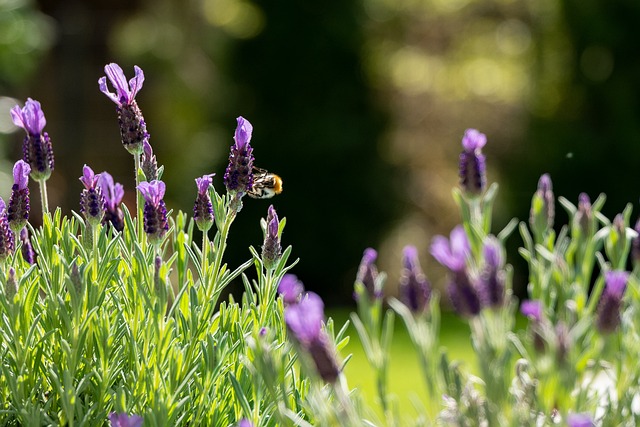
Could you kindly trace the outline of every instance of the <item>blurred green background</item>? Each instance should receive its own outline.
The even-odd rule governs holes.
[[[284,193],[270,201],[248,200],[232,229],[228,260],[234,266],[249,257],[248,245],[261,245],[260,219],[271,202],[288,221],[283,240],[301,260],[294,271],[309,288],[321,294],[330,305],[350,304],[354,274],[365,246],[380,250],[380,268],[389,272],[388,294],[395,294],[402,246],[412,243],[419,248],[424,269],[436,287],[444,285],[444,271],[427,255],[431,236],[446,233],[460,220],[449,191],[457,182],[457,158],[464,129],[474,127],[487,134],[489,180],[501,183],[494,226],[498,232],[512,216],[527,220],[530,198],[542,173],[551,173],[556,193],[575,201],[582,190],[594,199],[600,191],[609,194],[604,212],[611,216],[638,200],[637,167],[640,156],[640,48],[636,40],[640,6],[638,0],[492,0],[328,0],[324,2],[225,0],[0,0],[0,196],[9,196],[11,166],[19,157],[23,134],[10,122],[9,109],[29,97],[42,101],[56,156],[56,169],[49,184],[51,206],[60,205],[66,213],[77,209],[82,164],[87,163],[97,172],[107,170],[125,186],[127,204],[134,205],[132,158],[120,145],[114,104],[98,91],[97,82],[107,62],[118,62],[131,77],[134,64],[143,68],[147,79],[138,97],[168,189],[167,205],[175,210],[191,211],[195,190],[194,178],[214,171],[219,191],[237,116],[242,115],[253,123],[256,164],[284,177]],[[516,290],[522,295],[527,274],[514,249],[521,243],[518,236],[511,237],[509,261],[516,264]],[[38,223],[38,199],[33,197],[34,223]]]

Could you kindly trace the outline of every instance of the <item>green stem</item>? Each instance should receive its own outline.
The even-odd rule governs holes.
[[[134,171],[136,186],[136,206],[138,229],[138,236],[141,242],[144,234],[144,229],[143,210],[144,202],[143,197],[139,190],[137,189],[140,183],[138,173],[140,166],[140,154],[136,153],[133,154],[134,158],[134,162],[135,172]]]
[[[208,275],[208,248],[209,246],[208,231],[203,231],[202,244],[201,275],[202,273],[201,281],[205,289],[207,289]]]
[[[226,212],[223,226],[220,232],[219,246],[216,250],[213,268],[213,283],[209,286],[215,289],[219,280],[220,269],[222,262],[222,258],[226,248],[226,242],[230,227],[231,224],[235,218],[236,211],[229,209],[229,201],[227,200]],[[206,289],[206,293],[208,297],[212,296],[209,291],[209,289]]]
[[[43,179],[38,181],[40,189],[41,200],[41,204],[43,213],[43,216],[47,213],[49,212],[48,203],[47,189],[46,184],[46,180]]]

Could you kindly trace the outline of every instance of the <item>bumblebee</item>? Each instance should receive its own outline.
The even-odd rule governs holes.
[[[270,198],[277,194],[281,193],[283,189],[283,181],[279,176],[264,169],[253,167],[253,182],[252,189],[246,193],[251,197],[257,199],[265,199]]]

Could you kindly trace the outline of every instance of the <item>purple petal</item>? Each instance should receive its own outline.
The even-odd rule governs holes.
[[[592,427],[594,424],[591,418],[588,414],[580,413],[578,414],[569,414],[567,417],[567,425],[570,427]]]
[[[249,121],[241,116],[237,118],[237,126],[234,138],[238,149],[241,149],[250,142],[252,135],[253,127]]]
[[[606,287],[605,292],[620,297],[624,292],[626,288],[629,276],[629,273],[625,271],[608,271],[605,276]]]
[[[441,264],[453,271],[461,271],[466,265],[466,260],[470,253],[470,246],[463,227],[457,226],[451,231],[450,242],[445,236],[435,236],[432,241],[430,251],[433,257]]]
[[[418,252],[415,246],[408,245],[404,247],[403,252],[403,257],[404,267],[408,270],[414,270],[417,264],[418,256]]]
[[[119,99],[117,95],[109,91],[108,87],[107,86],[107,80],[105,76],[99,78],[98,82],[99,86],[99,90],[115,103],[119,105],[121,105],[120,99]]]
[[[129,87],[131,91],[130,94],[130,101],[134,99],[137,94],[142,87],[145,79],[143,70],[135,64],[134,69],[135,76],[129,81]]]
[[[321,298],[316,293],[308,292],[298,304],[289,305],[285,309],[285,321],[287,326],[299,341],[304,343],[308,343],[318,338],[321,332],[322,324],[324,317],[323,309],[324,305]]]
[[[538,322],[540,322],[542,318],[542,305],[541,301],[537,300],[526,300],[522,302],[520,309],[521,313],[529,318],[531,318]]]
[[[27,101],[22,109],[16,105],[11,111],[11,116],[15,125],[23,128],[30,134],[35,135],[39,135],[46,124],[46,120],[40,103],[28,97]]]
[[[485,239],[483,246],[483,251],[485,263],[491,267],[495,269],[501,268],[504,262],[500,243],[494,236],[490,236]]]
[[[253,427],[252,423],[248,420],[245,418],[242,418],[238,424],[238,427]]]
[[[6,208],[6,204],[2,198],[1,196],[0,198],[0,215],[3,215],[5,212]]]
[[[216,173],[212,174],[204,175],[203,176],[195,179],[199,194],[203,195],[207,193],[209,187],[212,183],[212,179],[215,174]]]
[[[163,198],[165,193],[166,187],[165,183],[158,180],[154,180],[150,182],[143,182],[139,184],[137,188],[142,194],[146,201],[157,207],[159,203]]]
[[[151,145],[146,138],[143,142],[143,151],[145,155],[147,158],[151,158],[153,155],[153,150]]]
[[[299,298],[304,291],[304,287],[301,281],[299,281],[296,275],[292,274],[285,274],[282,278],[278,286],[278,291],[283,297],[284,302],[288,304],[296,304]]]
[[[105,171],[98,175],[98,184],[100,187],[105,198],[105,201],[112,211],[121,203],[124,196],[124,191],[123,186],[119,183],[115,183],[112,175]]]
[[[483,147],[486,143],[486,135],[482,133],[475,129],[466,129],[464,137],[463,135],[462,143],[464,150],[468,152],[472,152]]]
[[[82,182],[86,189],[90,189],[95,188],[99,178],[90,167],[85,164],[83,167],[83,176],[78,179]]]
[[[116,94],[118,98],[119,103],[129,103],[130,99],[130,93],[126,78],[122,69],[119,65],[114,63],[111,63],[106,65],[104,69],[107,76],[116,90]]]
[[[142,426],[143,418],[137,415],[129,415],[125,413],[118,414],[114,412],[108,416],[111,426],[112,427],[138,427]]]
[[[24,189],[27,188],[28,184],[29,175],[31,171],[31,166],[22,160],[20,160],[15,163],[13,170],[14,185],[15,183],[20,191]]]

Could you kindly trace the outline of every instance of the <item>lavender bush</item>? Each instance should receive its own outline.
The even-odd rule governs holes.
[[[384,299],[385,274],[376,268],[376,250],[366,249],[355,282],[356,311],[351,318],[376,378],[377,402],[371,407],[347,383],[343,369],[350,359],[338,353],[347,343],[346,324],[337,330],[332,320],[325,320],[323,302],[292,274],[291,247],[283,245],[282,235],[286,222],[271,205],[260,222],[265,237],[260,249],[250,248],[251,259],[239,266],[227,266],[223,257],[233,221],[241,212],[244,197],[263,181],[254,180],[253,126],[240,116],[223,179],[225,193],[215,190],[213,173],[195,178],[193,216],[168,210],[164,200],[165,185],[136,96],[143,86],[144,72],[137,66],[130,82],[116,63],[107,65],[98,87],[116,106],[122,144],[133,156],[136,174],[137,204],[133,213],[121,203],[125,190],[108,172],[96,173],[86,164],[80,176],[79,214],[63,216],[60,209],[48,212],[46,182],[53,171],[53,150],[41,104],[31,99],[10,111],[15,124],[25,129],[24,158],[15,163],[13,192],[7,204],[0,198],[0,421],[1,425],[224,426],[356,426],[445,425],[454,426],[637,425],[640,421],[640,359],[638,270],[640,263],[640,222],[630,229],[631,206],[610,222],[600,211],[606,198],[581,195],[577,206],[560,197],[557,202],[569,213],[569,225],[554,228],[555,198],[550,177],[543,174],[533,198],[529,222],[519,226],[524,245],[519,254],[529,263],[528,299],[519,308],[528,319],[526,330],[515,330],[518,303],[512,293],[512,268],[506,261],[504,241],[518,226],[515,219],[493,236],[491,218],[498,184],[486,185],[485,135],[471,128],[464,134],[460,160],[460,186],[452,191],[461,213],[461,222],[448,237],[434,236],[430,254],[449,271],[445,293],[457,313],[467,321],[478,364],[478,377],[467,372],[440,347],[440,295],[422,270],[415,246],[405,247],[398,298]],[[404,322],[415,349],[428,396],[417,416],[397,413],[387,386],[395,317]],[[29,177],[39,182],[44,224],[36,228],[29,224]],[[236,278],[245,285],[241,300],[220,301],[221,292]],[[202,242],[193,241],[194,226],[202,232]],[[255,280],[244,273],[253,266]],[[627,270],[630,252],[633,271]]]

